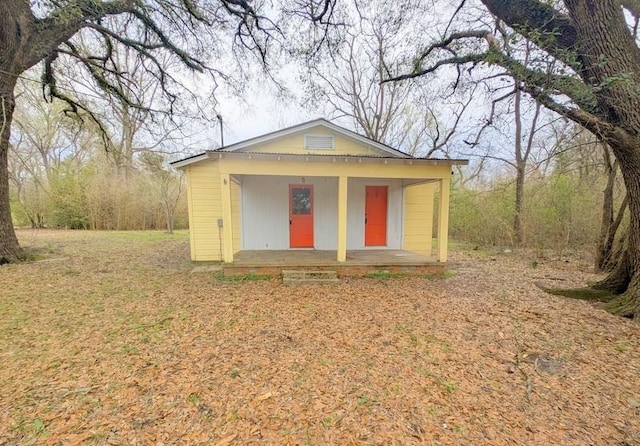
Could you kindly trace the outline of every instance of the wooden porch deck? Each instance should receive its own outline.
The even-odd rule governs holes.
[[[251,250],[236,252],[233,263],[223,265],[225,275],[244,274],[281,274],[283,269],[312,270],[335,270],[339,276],[362,275],[378,271],[387,271],[393,273],[420,274],[428,273],[441,274],[444,270],[444,263],[438,262],[435,257],[402,250],[348,250],[346,262],[338,262],[336,250],[302,250],[273,250],[255,251]]]

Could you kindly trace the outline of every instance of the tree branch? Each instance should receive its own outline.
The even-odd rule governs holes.
[[[536,0],[521,0],[517,1],[507,0],[481,0],[484,5],[496,16],[510,27],[514,29],[546,52],[570,66],[575,66],[573,55],[577,41],[577,32],[571,18],[554,8],[551,2],[544,2]]]
[[[57,88],[56,78],[54,72],[53,64],[58,57],[58,51],[54,52],[44,60],[44,66],[42,78],[43,88],[43,93],[47,88],[49,97],[58,99],[67,104],[69,108],[63,111],[67,115],[71,113],[77,116],[82,121],[82,117],[80,114],[80,110],[84,111],[89,117],[91,121],[95,123],[98,127],[105,146],[108,147],[110,142],[107,130],[100,118],[87,107],[74,99]]]
[[[621,128],[615,126],[595,115],[584,110],[567,106],[557,102],[544,92],[534,87],[528,86],[524,84],[522,89],[547,108],[559,114],[568,118],[590,131],[600,138],[605,141],[613,140],[619,142],[623,142],[626,146],[633,137],[627,132]]]
[[[458,66],[466,64],[485,64],[489,66],[500,66],[529,85],[545,91],[549,94],[556,94],[566,95],[581,108],[588,111],[595,109],[596,101],[592,88],[575,76],[561,75],[534,69],[528,67],[513,57],[503,52],[492,34],[486,31],[476,31],[455,33],[439,42],[433,44],[416,58],[413,72],[385,79],[381,82],[389,82],[398,81],[420,77],[434,72],[443,66]],[[445,49],[459,40],[468,38],[477,39],[485,39],[489,46],[488,50],[482,53],[473,53],[440,59],[427,68],[422,68],[423,61],[436,49]]]
[[[25,69],[34,65],[44,59],[61,44],[68,40],[90,21],[111,15],[121,14],[131,9],[132,0],[113,0],[109,2],[85,0],[79,0],[75,2],[70,2],[56,8],[54,12],[48,17],[35,21],[35,31],[31,35],[27,47],[29,51],[25,58]]]

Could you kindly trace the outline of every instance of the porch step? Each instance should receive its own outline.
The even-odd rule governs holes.
[[[283,283],[290,285],[304,283],[313,283],[324,284],[339,283],[336,271],[324,270],[282,270],[282,275]]]

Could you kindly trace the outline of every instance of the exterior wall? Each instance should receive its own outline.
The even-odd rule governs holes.
[[[222,215],[222,209],[220,191],[220,177],[218,171],[218,166],[216,162],[204,162],[190,166],[186,169],[187,173],[188,201],[189,213],[191,258],[195,261],[202,261],[221,260],[220,250],[221,242],[217,221]]]
[[[404,190],[404,221],[402,249],[427,255],[432,255],[433,209],[434,211],[434,193],[437,187],[437,182],[406,186]]]
[[[337,211],[338,187],[338,180],[334,177],[311,177],[309,182],[314,184],[314,228],[315,248],[321,250],[335,250],[337,245],[338,222]]]
[[[389,156],[389,153],[384,153],[374,148],[368,147],[323,127],[319,126],[302,132],[298,134],[292,135],[252,148],[246,151],[261,153],[303,154],[321,154],[377,156],[384,155]],[[304,149],[304,134],[319,135],[334,135],[334,149]]]
[[[288,184],[280,178],[276,177],[252,176],[244,176],[242,180],[242,207],[244,211],[242,217],[243,249],[248,250],[279,250],[288,248],[288,235],[285,231],[288,227],[288,210],[286,201]]]
[[[232,180],[231,185],[231,192],[232,196],[231,201],[232,206],[233,236],[233,249],[234,253],[240,251],[242,248],[241,211],[242,213],[241,203],[241,185]],[[217,220],[215,223],[217,226]]]
[[[303,177],[244,176],[242,182],[242,218],[243,250],[289,250],[289,229],[288,214],[289,184],[303,184]],[[387,232],[387,248],[400,249],[402,241],[402,189],[401,180],[358,179],[350,179],[348,187],[348,230],[347,249],[364,249],[364,225],[365,185],[389,185]],[[337,207],[338,185],[336,177],[304,177],[304,184],[314,185],[314,248],[320,250],[335,250],[337,246]]]
[[[289,184],[303,184],[302,177],[245,176],[242,182],[242,215],[243,249],[248,250],[289,250]],[[315,249],[326,250],[336,250],[337,236],[337,179],[325,177],[304,177],[304,184],[310,184],[314,186],[314,243]]]

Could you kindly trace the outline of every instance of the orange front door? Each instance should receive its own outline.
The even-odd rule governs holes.
[[[314,247],[313,207],[313,185],[289,185],[289,213],[290,245],[291,248],[307,248]]]
[[[365,246],[386,246],[387,222],[387,198],[388,186],[366,186],[365,213]]]

